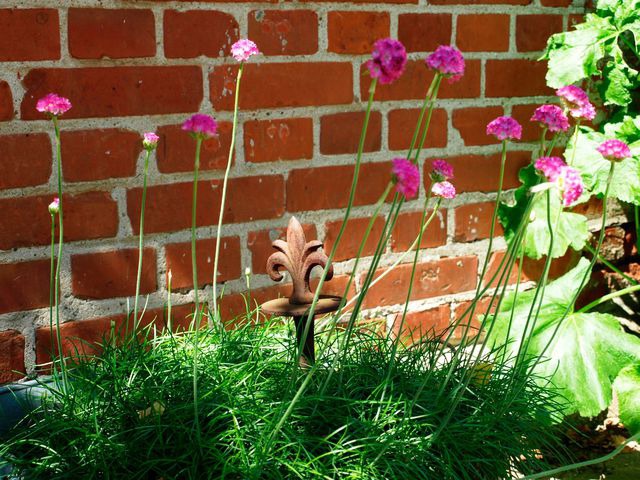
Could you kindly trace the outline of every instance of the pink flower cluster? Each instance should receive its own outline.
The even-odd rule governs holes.
[[[373,45],[372,58],[366,64],[372,78],[378,79],[381,84],[389,84],[397,80],[403,74],[407,60],[407,56],[405,48],[401,42],[390,38],[377,40]]]
[[[513,117],[502,116],[493,120],[487,125],[486,130],[487,135],[494,135],[499,141],[512,140],[519,140],[522,135],[522,127]]]
[[[542,105],[536,109],[530,120],[533,122],[538,122],[542,127],[547,129],[551,132],[560,132],[558,131],[566,132],[569,128],[569,120],[561,108],[556,105]]]
[[[54,93],[50,93],[37,101],[36,106],[36,110],[43,113],[48,113],[53,116],[58,116],[67,112],[72,106],[70,100],[64,97],[62,97]]]
[[[148,132],[143,134],[143,145],[144,149],[148,150],[152,150],[155,149],[159,140],[159,136],[156,133],[152,132]]]
[[[215,136],[217,132],[217,123],[214,118],[208,115],[199,113],[193,115],[184,122],[182,126],[182,130],[190,132],[195,137],[205,139]]]
[[[561,100],[572,116],[577,119],[586,120],[594,120],[596,112],[594,107],[585,91],[576,86],[570,85],[561,88],[556,91],[557,96],[559,96]]]
[[[542,157],[535,161],[535,168],[540,170],[549,182],[555,184],[558,188],[562,197],[562,202],[565,207],[570,206],[578,200],[584,191],[584,186],[581,175],[576,169],[566,165],[564,161],[558,157]]]
[[[396,186],[396,191],[405,196],[406,199],[410,199],[416,197],[418,193],[420,184],[420,174],[418,166],[405,158],[396,158],[392,160],[392,169],[393,179]]]
[[[452,179],[454,176],[454,172],[453,168],[449,163],[441,159],[437,159],[432,162],[432,166],[431,179],[435,182],[439,182]]]
[[[432,192],[435,196],[440,197],[446,199],[451,199],[455,198],[456,194],[456,190],[454,186],[450,182],[446,181],[441,181],[433,184],[432,188]]]
[[[55,197],[53,201],[48,205],[48,210],[51,215],[55,215],[59,213],[60,201],[58,197]]]
[[[613,162],[621,161],[632,156],[629,146],[625,142],[615,139],[611,139],[605,141],[598,146],[596,150],[606,159]]]
[[[426,65],[431,69],[435,70],[447,78],[451,84],[452,83],[458,80],[463,76],[465,69],[465,61],[460,51],[453,47],[449,46],[439,46],[435,51],[426,58]]]
[[[246,62],[251,56],[261,54],[256,44],[252,41],[248,39],[240,39],[233,44],[231,48],[231,53],[235,60],[239,62]]]

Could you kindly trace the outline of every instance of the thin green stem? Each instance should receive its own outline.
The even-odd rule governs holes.
[[[597,306],[606,302],[612,299],[620,297],[634,292],[640,290],[640,285],[634,285],[618,291],[607,294],[592,302],[578,310],[577,309],[577,313],[585,313],[591,310]]]
[[[545,126],[542,131],[540,142],[540,150],[538,155],[543,156],[546,150],[546,145],[545,147],[546,141],[546,136],[548,129],[549,128]]]
[[[214,322],[221,326],[221,320],[218,315],[217,282],[219,258],[221,242],[223,218],[226,200],[228,180],[234,152],[237,123],[240,85],[244,64],[245,63],[241,63],[237,75],[234,99],[234,106],[231,139],[227,163],[223,181],[221,201],[216,236],[213,270],[212,288],[213,294],[213,310]]]
[[[570,166],[572,166],[574,162],[576,153],[576,148],[579,132],[579,128],[581,123],[581,119],[577,119],[573,136],[573,148],[571,158],[568,164]]]
[[[55,214],[51,212],[51,231],[50,254],[50,289],[49,302],[49,320],[51,347],[53,353],[54,339],[53,314],[54,304],[54,298],[55,266]]]
[[[640,284],[637,280],[629,276],[623,272],[611,262],[604,258],[602,254],[599,251],[597,254],[598,259],[606,266],[614,272],[620,275],[627,281],[635,285]],[[592,255],[596,255],[596,251],[589,243],[585,244],[585,249],[589,251]]]
[[[200,430],[198,400],[198,359],[199,339],[200,317],[199,294],[199,287],[197,267],[196,242],[196,230],[197,222],[196,213],[198,180],[201,148],[203,139],[199,134],[196,138],[196,150],[194,166],[194,177],[193,186],[192,209],[191,242],[191,253],[195,308],[194,315],[193,377],[193,391],[194,415],[196,434],[197,439],[200,440]]]
[[[134,305],[134,323],[133,334],[136,335],[139,327],[139,320],[137,315],[141,278],[144,241],[144,224],[146,200],[147,188],[147,176],[149,161],[151,153],[151,149],[146,149],[143,172],[143,187],[141,205],[141,213],[139,225],[138,265],[137,269],[136,286]]]

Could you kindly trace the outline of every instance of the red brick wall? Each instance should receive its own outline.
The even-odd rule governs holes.
[[[33,108],[37,99],[51,90],[70,98],[74,107],[61,121],[67,246],[62,263],[63,317],[67,330],[90,337],[123,314],[135,288],[137,234],[142,184],[141,132],[156,129],[162,138],[150,169],[142,292],[149,295],[149,309],[158,312],[167,296],[167,269],[173,270],[173,303],[188,304],[193,297],[188,244],[194,143],[179,127],[185,116],[197,111],[212,113],[220,122],[220,137],[205,142],[198,225],[201,283],[209,294],[221,177],[230,140],[231,93],[236,67],[228,56],[230,45],[241,36],[253,38],[265,55],[247,66],[242,86],[240,122],[225,221],[221,270],[227,296],[222,306],[226,316],[240,309],[245,267],[254,271],[252,286],[259,301],[287,290],[271,284],[263,269],[272,239],[279,235],[293,213],[331,247],[346,203],[368,80],[362,66],[375,39],[391,35],[402,40],[411,54],[405,76],[395,84],[378,88],[353,217],[337,254],[337,277],[327,288],[340,293],[359,239],[375,201],[389,179],[389,160],[407,148],[418,104],[431,77],[422,59],[439,44],[456,44],[467,57],[467,73],[459,83],[443,86],[424,158],[447,157],[455,165],[460,196],[447,204],[430,229],[412,298],[411,325],[446,325],[473,289],[486,242],[492,195],[497,183],[498,146],[484,135],[485,123],[499,114],[512,114],[526,124],[532,108],[550,94],[544,83],[545,64],[535,62],[549,35],[566,27],[583,9],[583,1],[555,0],[464,0],[244,1],[9,0],[0,7],[0,368],[0,382],[17,377],[6,370],[34,370],[34,362],[46,358],[49,291],[49,216],[46,207],[54,195],[57,178],[53,168],[53,139],[50,124]],[[366,304],[372,315],[392,319],[404,297],[408,268],[401,267],[373,290]],[[416,235],[421,200],[407,202],[384,264],[389,264]],[[528,144],[510,155],[506,184],[517,185],[516,170],[528,159]],[[528,141],[535,139],[536,130],[524,129]]]

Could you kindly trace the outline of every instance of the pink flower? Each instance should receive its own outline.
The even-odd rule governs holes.
[[[371,59],[367,61],[366,65],[372,78],[376,78],[382,84],[389,84],[397,80],[402,74],[405,68],[407,60],[407,56],[405,48],[401,42],[390,38],[377,40],[374,44]]]
[[[534,122],[540,123],[542,127],[546,128],[551,132],[556,132],[561,131],[566,132],[569,128],[569,121],[561,108],[556,105],[542,105],[536,109],[530,120]]]
[[[499,140],[504,141],[508,139],[513,140],[520,140],[522,133],[522,127],[516,120],[511,117],[502,116],[493,120],[487,125],[486,130],[487,135],[494,135]]]
[[[405,196],[406,199],[410,199],[416,197],[418,193],[420,184],[420,174],[418,166],[405,158],[396,158],[392,160],[392,168],[393,180],[396,185],[396,191]]]
[[[561,88],[556,91],[557,96],[559,96],[561,100],[572,116],[577,119],[593,120],[596,113],[595,108],[591,103],[588,96],[585,91],[578,87],[573,85],[569,85]]]
[[[562,167],[558,176],[555,182],[561,192],[563,204],[566,207],[570,206],[578,200],[583,193],[584,187],[581,175],[576,169],[568,166]]]
[[[54,215],[59,213],[60,202],[58,197],[54,197],[54,199],[48,206],[48,210],[51,215]]]
[[[48,113],[53,116],[58,116],[63,114],[69,110],[72,106],[70,100],[53,93],[49,93],[37,101],[36,108],[38,112]]]
[[[611,139],[605,141],[598,146],[596,150],[606,159],[613,162],[621,161],[632,156],[632,154],[627,144],[626,143],[616,139]]]
[[[535,164],[535,168],[541,171],[544,175],[550,182],[554,182],[558,177],[562,168],[566,167],[565,162],[561,158],[557,157],[541,157],[536,160]]]
[[[182,126],[182,130],[188,131],[195,137],[205,139],[215,136],[217,132],[217,123],[214,118],[208,115],[199,113],[193,115],[184,122]]]
[[[458,80],[463,76],[465,69],[465,63],[464,58],[460,52],[456,48],[449,46],[439,46],[435,51],[426,58],[426,65],[430,68],[437,71],[444,76],[448,78],[450,83],[452,83]]]
[[[453,168],[449,163],[441,159],[437,159],[432,162],[433,169],[431,173],[431,177],[434,182],[436,182],[453,179],[454,175],[454,171]]]
[[[447,199],[453,199],[456,195],[456,191],[454,185],[447,181],[441,181],[443,182],[434,183],[432,187],[432,192],[435,196],[440,197]]]
[[[159,136],[153,132],[148,132],[143,134],[143,147],[147,150],[152,150],[156,148],[159,138]]]
[[[261,53],[254,42],[248,39],[240,39],[233,44],[231,48],[231,53],[234,58],[239,62],[244,62],[248,60],[251,56],[260,54]]]

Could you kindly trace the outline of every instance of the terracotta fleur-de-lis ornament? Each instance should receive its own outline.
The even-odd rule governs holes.
[[[278,239],[271,244],[277,251],[268,258],[267,265],[267,271],[271,279],[275,281],[281,281],[283,276],[279,269],[284,268],[290,273],[293,284],[293,292],[289,298],[290,304],[301,305],[312,303],[314,295],[310,288],[310,277],[312,269],[317,266],[325,268],[329,260],[323,249],[323,243],[317,240],[307,241],[302,226],[295,217],[291,217],[287,230],[286,241]],[[326,275],[326,280],[330,280],[333,276],[333,267],[330,265]]]

